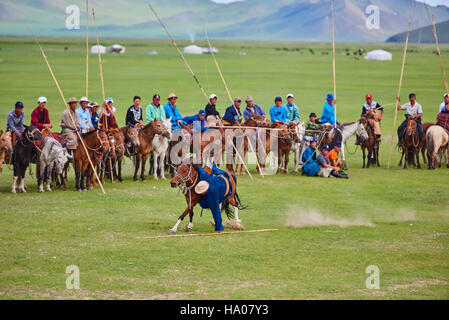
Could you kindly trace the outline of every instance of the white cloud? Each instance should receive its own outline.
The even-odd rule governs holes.
[[[426,1],[422,0],[416,0],[420,2],[425,2],[429,5],[433,6],[440,5],[444,5],[449,6],[449,0],[424,0]]]

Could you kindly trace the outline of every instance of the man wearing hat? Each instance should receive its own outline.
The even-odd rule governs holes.
[[[97,102],[91,102],[88,106],[89,112],[90,112],[92,127],[93,125],[94,129],[98,129],[99,121],[99,116],[97,112],[99,106]]]
[[[302,159],[303,154],[312,140],[317,140],[320,135],[320,131],[324,130],[323,129],[323,127],[319,122],[319,120],[317,120],[317,116],[314,112],[309,115],[309,120],[306,125],[306,130],[304,138],[301,142],[301,146],[300,149],[301,151],[299,159],[299,164],[301,165],[303,164]]]
[[[439,108],[439,112],[444,113],[449,113],[449,93],[445,93],[444,96],[444,100],[441,104]]]
[[[217,96],[216,94],[211,94],[209,97],[209,102],[206,106],[205,108],[206,116],[206,121],[211,124],[215,125],[220,117],[220,113],[216,110]]]
[[[136,125],[140,125],[140,127],[143,123],[143,120],[142,109],[140,105],[142,99],[138,96],[134,96],[133,101],[133,105],[128,108],[125,121],[127,127],[128,126],[135,127]]]
[[[400,145],[405,130],[407,126],[408,120],[415,120],[416,122],[419,135],[419,139],[421,142],[423,135],[423,131],[421,119],[423,115],[423,111],[422,107],[416,100],[416,95],[412,92],[409,96],[409,102],[401,106],[400,103],[400,99],[398,99],[397,110],[406,110],[405,120],[401,124],[398,129],[398,135],[399,141],[398,145]]]
[[[164,120],[166,119],[164,107],[160,104],[160,95],[156,93],[153,97],[153,102],[146,107],[146,112],[145,110],[146,116],[146,123],[150,123],[151,121],[158,120]]]
[[[306,175],[310,177],[312,176],[316,176],[317,174],[320,170],[320,168],[316,161],[317,160],[316,149],[317,145],[317,141],[315,138],[311,138],[310,142],[310,146],[304,151],[300,158],[302,163],[303,163],[302,170],[303,175]]]
[[[178,98],[174,93],[170,93],[169,97],[168,98],[168,102],[164,107],[166,120],[171,118],[172,130],[173,131],[179,130],[180,128],[180,124],[182,121],[182,117],[179,111],[178,110],[176,103]]]
[[[286,110],[284,106],[282,106],[282,98],[278,96],[278,97],[275,98],[275,104],[274,106],[270,108],[270,111],[271,123],[284,123],[284,125],[287,121],[287,114]]]
[[[287,103],[283,106],[286,110],[287,115],[286,116],[287,122],[294,122],[295,124],[299,122],[300,118],[299,109],[297,105],[293,103],[294,98],[294,94],[289,93],[288,95],[287,93]]]
[[[322,114],[320,121],[324,124],[328,124],[332,126],[339,122],[338,121],[335,117],[335,99],[333,95],[334,94],[328,94],[326,100],[328,101],[324,104]]]
[[[381,136],[380,121],[381,123],[384,113],[384,109],[380,104],[375,101],[373,101],[373,98],[371,94],[367,94],[366,97],[366,102],[363,106],[362,112],[362,116],[366,117],[368,119],[372,119],[372,123],[374,128],[374,133],[378,141],[380,140]],[[379,110],[381,113],[380,117],[379,115]]]
[[[12,138],[12,140],[13,145],[16,139],[16,138],[21,137],[22,134],[24,130],[24,114],[23,110],[24,106],[22,102],[21,101],[17,101],[15,105],[15,109],[8,114],[6,131],[12,130],[11,140]]]
[[[241,98],[237,97],[236,97],[233,104],[226,109],[225,114],[222,119],[223,125],[227,126],[231,126],[232,124],[236,122],[240,123],[241,121],[241,117],[242,115],[240,109],[241,102]]]
[[[80,106],[78,109],[76,109],[77,116],[81,130],[82,133],[86,133],[89,131],[95,130],[92,124],[90,113],[87,107],[88,107],[89,102],[87,98],[88,97],[82,97],[79,102]]]
[[[254,103],[252,98],[251,96],[247,96],[245,100],[247,107],[244,109],[243,116],[246,122],[247,121],[252,118],[253,118],[254,115],[259,116],[265,118],[266,116],[264,111],[259,105]]]
[[[39,97],[38,100],[38,106],[35,108],[31,114],[31,126],[35,126],[38,127],[39,131],[41,131],[47,128],[50,129],[53,127],[50,121],[48,109],[46,107],[47,102],[47,98],[45,97]]]
[[[329,158],[329,153],[330,149],[328,145],[324,144],[321,149],[321,153],[317,158],[317,162],[320,167],[320,169],[318,173],[317,172],[318,176],[323,177],[330,177],[343,178],[347,179],[349,178],[338,173],[338,168],[331,165]]]
[[[67,147],[72,155],[74,155],[72,151],[76,149],[78,145],[76,131],[80,129],[80,125],[78,115],[76,109],[78,104],[78,100],[73,97],[67,102],[69,106],[69,110],[66,109],[62,114],[61,117],[60,125],[62,129],[62,133],[67,140]]]
[[[206,114],[205,110],[199,110],[198,114],[191,116],[184,117],[182,120],[182,125],[187,126],[189,126],[193,124],[193,131],[189,130],[191,134],[193,134],[199,131],[203,132],[207,130],[208,130],[208,128],[205,124],[205,120]]]

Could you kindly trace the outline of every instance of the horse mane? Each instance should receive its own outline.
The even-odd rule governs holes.
[[[98,129],[94,129],[96,130],[91,131],[81,134],[82,137],[85,138],[83,137],[88,137],[94,133],[98,131]]]

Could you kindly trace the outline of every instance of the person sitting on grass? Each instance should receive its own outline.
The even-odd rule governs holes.
[[[347,179],[349,178],[338,173],[338,168],[334,166],[331,165],[329,158],[329,153],[330,149],[328,145],[324,144],[321,148],[321,153],[317,158],[317,162],[320,167],[320,171],[316,174],[321,177],[328,177],[343,178]]]
[[[346,166],[342,159],[339,158],[339,154],[341,151],[342,145],[340,141],[337,141],[334,146],[334,149],[331,150],[328,155],[330,162],[333,167],[336,167],[338,172],[343,175],[347,175],[345,171],[346,170]]]
[[[317,174],[320,170],[320,168],[316,161],[317,160],[316,149],[317,145],[317,141],[316,139],[312,137],[310,141],[310,146],[306,149],[302,155],[301,160],[303,164],[302,169],[302,174],[310,177],[314,176],[318,175]]]

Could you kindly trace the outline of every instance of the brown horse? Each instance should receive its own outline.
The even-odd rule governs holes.
[[[416,120],[408,119],[407,125],[403,136],[401,140],[402,152],[402,157],[406,156],[405,157],[404,165],[404,169],[406,169],[407,165],[416,165],[415,160],[414,162],[416,156],[417,168],[421,169],[419,158],[419,153],[421,145],[421,142],[419,138],[419,134]]]
[[[115,156],[113,160],[112,158],[112,173],[117,180],[121,182],[123,181],[122,176],[121,170],[121,166],[125,152],[125,138],[121,130],[117,129],[113,129],[112,128],[111,133],[114,138],[115,146]]]
[[[104,152],[109,152],[110,148],[108,137],[106,133],[103,129],[99,129],[87,133],[82,136],[85,145],[89,156],[94,165],[95,166],[102,157]],[[73,155],[74,157],[74,162],[76,182],[76,187],[77,191],[82,191],[86,190],[84,183],[84,179],[86,179],[86,184],[88,188],[91,188],[91,176],[94,172],[90,166],[88,158],[84,148],[78,137],[78,146]]]
[[[191,160],[191,162],[187,164],[185,163],[181,164],[177,169],[175,176],[171,179],[170,184],[172,188],[179,187],[183,192],[187,203],[187,207],[179,217],[173,228],[169,230],[169,234],[175,234],[179,225],[188,213],[191,220],[185,230],[190,232],[193,228],[193,222],[194,208],[200,201],[202,196],[195,192],[195,186],[199,183],[198,165],[193,165]],[[238,216],[239,205],[241,205],[236,189],[237,178],[228,172],[229,178],[229,182],[231,183],[232,193],[222,205],[221,209],[225,211],[228,218],[230,219],[234,216],[234,224],[230,226],[239,229],[243,229]],[[230,212],[229,203],[234,207],[234,213]]]
[[[141,172],[140,177],[142,181],[146,181],[146,177],[145,168],[146,162],[152,149],[152,144],[154,136],[157,134],[161,135],[165,137],[170,137],[170,134],[163,124],[161,120],[152,121],[141,129],[138,134],[139,144],[135,151],[135,170],[133,179],[136,181],[138,180],[137,175],[141,163]]]
[[[125,142],[124,140],[125,146],[125,155],[129,157],[130,157],[135,154],[135,149],[140,145],[139,134],[139,133],[138,129],[134,127],[129,127],[128,126],[120,128],[120,130],[124,136]]]
[[[288,169],[289,159],[290,152],[293,144],[294,138],[296,135],[296,124],[291,123],[287,126],[281,123],[276,127],[283,130],[279,131],[275,131],[278,133],[278,165],[277,174],[280,174],[282,166],[284,173],[288,174],[289,173]],[[298,138],[299,141],[299,137]]]
[[[10,155],[12,152],[12,146],[11,133],[10,131],[6,131],[0,130],[0,172],[2,172],[2,166],[3,162],[8,163],[10,160]]]
[[[379,159],[379,144],[376,139],[374,132],[374,125],[369,121],[375,121],[366,117],[362,116],[361,121],[363,124],[368,135],[368,139],[363,141],[359,141],[362,150],[363,156],[363,168],[370,168],[371,165],[375,165],[380,166]],[[367,157],[367,162],[366,160]]]

